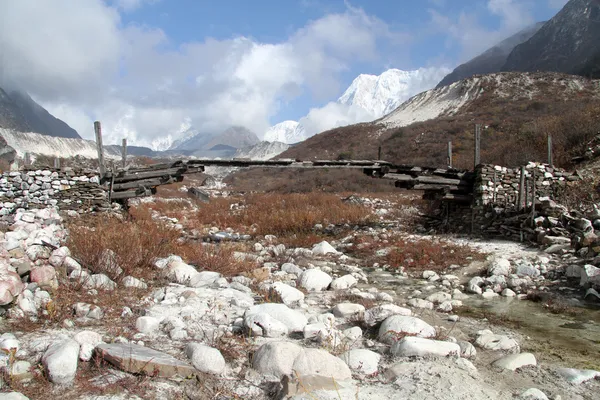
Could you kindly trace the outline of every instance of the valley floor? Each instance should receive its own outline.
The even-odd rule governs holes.
[[[132,205],[128,215],[60,216],[49,210],[19,212],[2,239],[2,278],[16,275],[26,279],[26,287],[12,299],[2,299],[0,326],[1,399],[45,399],[55,395],[65,399],[259,399],[282,398],[305,399],[594,399],[600,390],[600,316],[597,306],[584,300],[578,278],[567,278],[565,269],[577,261],[571,251],[553,254],[517,243],[435,235],[425,231],[419,221],[421,202],[412,195],[388,193],[366,195],[330,194],[256,194],[241,196],[215,189],[209,204],[184,197],[179,185],[162,193],[162,197],[144,199]]]

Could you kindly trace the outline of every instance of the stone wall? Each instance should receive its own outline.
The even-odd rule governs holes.
[[[525,185],[521,206],[519,206],[519,196],[521,172],[521,168],[510,168],[492,165],[481,165],[477,167],[474,188],[473,204],[462,203],[447,203],[442,205],[439,211],[438,229],[450,232],[469,233],[495,237],[502,237],[514,240],[535,240],[537,235],[536,228],[536,223],[532,218],[533,184],[535,175],[536,216],[544,215],[547,211],[549,202],[557,196],[567,183],[578,179],[577,175],[549,165],[531,162],[524,167]]]
[[[492,165],[480,165],[476,170],[476,175],[474,187],[475,198],[474,205],[479,206],[492,205],[510,209],[518,208],[519,191],[521,176],[521,168],[510,168]],[[530,162],[524,167],[525,183],[523,192],[527,194],[527,204],[531,206],[533,181],[535,174],[535,188],[536,198],[547,197],[553,198],[567,181],[574,181],[578,179],[573,173],[544,164]]]
[[[50,169],[27,170],[6,172],[0,175],[0,215],[7,215],[19,208],[31,209],[55,206],[62,210],[69,210],[86,211],[110,209],[106,192],[99,184],[99,177],[96,171],[76,170],[69,168],[58,169],[60,170]]]

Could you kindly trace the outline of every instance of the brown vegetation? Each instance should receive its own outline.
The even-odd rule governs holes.
[[[547,135],[552,134],[555,166],[571,167],[571,158],[582,154],[588,141],[600,132],[600,102],[596,92],[588,89],[566,93],[561,81],[570,77],[558,75],[557,81],[541,80],[532,98],[513,92],[514,97],[503,97],[493,94],[497,88],[488,82],[484,89],[487,94],[481,96],[458,114],[453,116],[445,116],[399,128],[388,128],[381,124],[367,123],[333,129],[315,136],[281,154],[280,158],[317,159],[334,159],[351,154],[354,159],[376,159],[378,147],[382,146],[382,159],[393,163],[444,167],[447,162],[446,142],[453,141],[453,166],[460,168],[472,168],[473,163],[474,127],[476,123],[482,124],[481,162],[512,166],[518,166],[530,161],[547,161]],[[517,93],[520,87],[508,87]]]
[[[397,237],[386,241],[376,240],[372,237],[362,237],[349,249],[352,255],[385,264],[393,268],[404,268],[410,271],[421,271],[426,270],[443,271],[452,265],[463,265],[474,260],[483,260],[485,255],[466,245],[461,245],[438,239],[409,239],[401,237]],[[383,255],[376,255],[376,250],[385,250]]]

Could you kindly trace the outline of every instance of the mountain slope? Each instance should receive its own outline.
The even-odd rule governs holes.
[[[232,126],[221,133],[208,142],[205,146],[205,148],[209,149],[217,145],[223,145],[230,146],[237,149],[254,145],[260,142],[260,140],[255,133],[244,127],[238,126]]]
[[[451,73],[444,77],[436,87],[443,87],[463,79],[476,75],[500,72],[505,64],[510,53],[516,46],[530,39],[546,22],[540,22],[526,28],[521,31],[497,44],[471,60],[455,68]]]
[[[600,83],[583,77],[552,73],[500,73],[468,78],[445,87],[429,90],[411,98],[391,113],[376,121],[334,129],[314,136],[281,154],[279,158],[318,159],[334,159],[339,158],[372,159],[377,157],[378,147],[382,146],[383,158],[389,162],[443,167],[446,163],[446,148],[448,140],[453,142],[455,166],[472,168],[472,152],[474,124],[479,123],[484,127],[482,142],[482,160],[508,166],[517,165],[531,159],[545,160],[546,150],[545,142],[547,133],[552,133],[556,149],[555,161],[565,164],[570,158],[570,153],[579,151],[580,144],[597,134],[600,129]]]
[[[579,74],[592,68],[597,62],[600,51],[600,0],[570,0],[559,13],[549,21],[534,35],[527,41],[515,47],[508,57],[502,70],[509,71],[553,71],[574,74]]]
[[[280,142],[275,141],[273,142],[261,141],[255,145],[239,149],[235,152],[234,158],[247,158],[253,160],[268,160],[277,156],[285,151],[290,148],[290,145]]]
[[[0,88],[0,128],[11,129],[22,132],[35,132],[50,136],[59,137],[81,139],[77,132],[64,122],[54,117],[46,110],[38,104],[27,94],[19,91],[13,91],[7,92]]]
[[[304,127],[296,121],[288,120],[277,124],[268,129],[263,136],[263,141],[274,142],[281,142],[290,144],[300,142],[306,139]]]

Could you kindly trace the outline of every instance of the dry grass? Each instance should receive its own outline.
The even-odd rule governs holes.
[[[188,242],[177,245],[172,252],[182,257],[184,261],[201,269],[211,271],[218,272],[225,276],[234,276],[254,270],[258,266],[255,262],[242,259],[235,257],[235,251],[242,250],[239,245],[226,243],[217,245],[192,242]]]
[[[257,194],[249,195],[239,202],[232,199],[215,199],[209,203],[201,205],[193,220],[197,223],[204,226],[217,226],[221,228],[229,227],[258,235],[274,235],[280,238],[287,238],[311,241],[316,240],[313,230],[316,223],[325,226],[330,224],[339,225],[347,224],[352,225],[368,225],[374,221],[371,212],[368,208],[358,205],[347,204],[341,201],[341,198],[335,195],[320,193],[309,193],[305,194]]]
[[[485,254],[480,253],[466,245],[460,245],[440,239],[409,239],[401,237],[392,238],[386,242],[369,237],[361,237],[349,250],[354,256],[389,265],[393,268],[399,268],[403,267],[410,271],[421,271],[426,270],[443,271],[452,265],[461,265],[474,260],[485,260]],[[387,254],[383,255],[376,255],[376,250],[388,249]]]
[[[142,208],[131,209],[129,216],[124,220],[108,216],[90,216],[82,220],[73,220],[67,227],[70,233],[69,238],[66,244],[71,250],[75,258],[94,273],[105,273],[114,280],[118,280],[125,276],[129,275],[139,278],[154,279],[155,269],[153,265],[155,258],[168,256],[172,253],[181,235],[178,231],[152,219],[150,210]],[[116,256],[116,263],[122,268],[122,273],[117,273],[112,269],[108,271],[104,270],[103,255],[106,249],[112,250]]]

